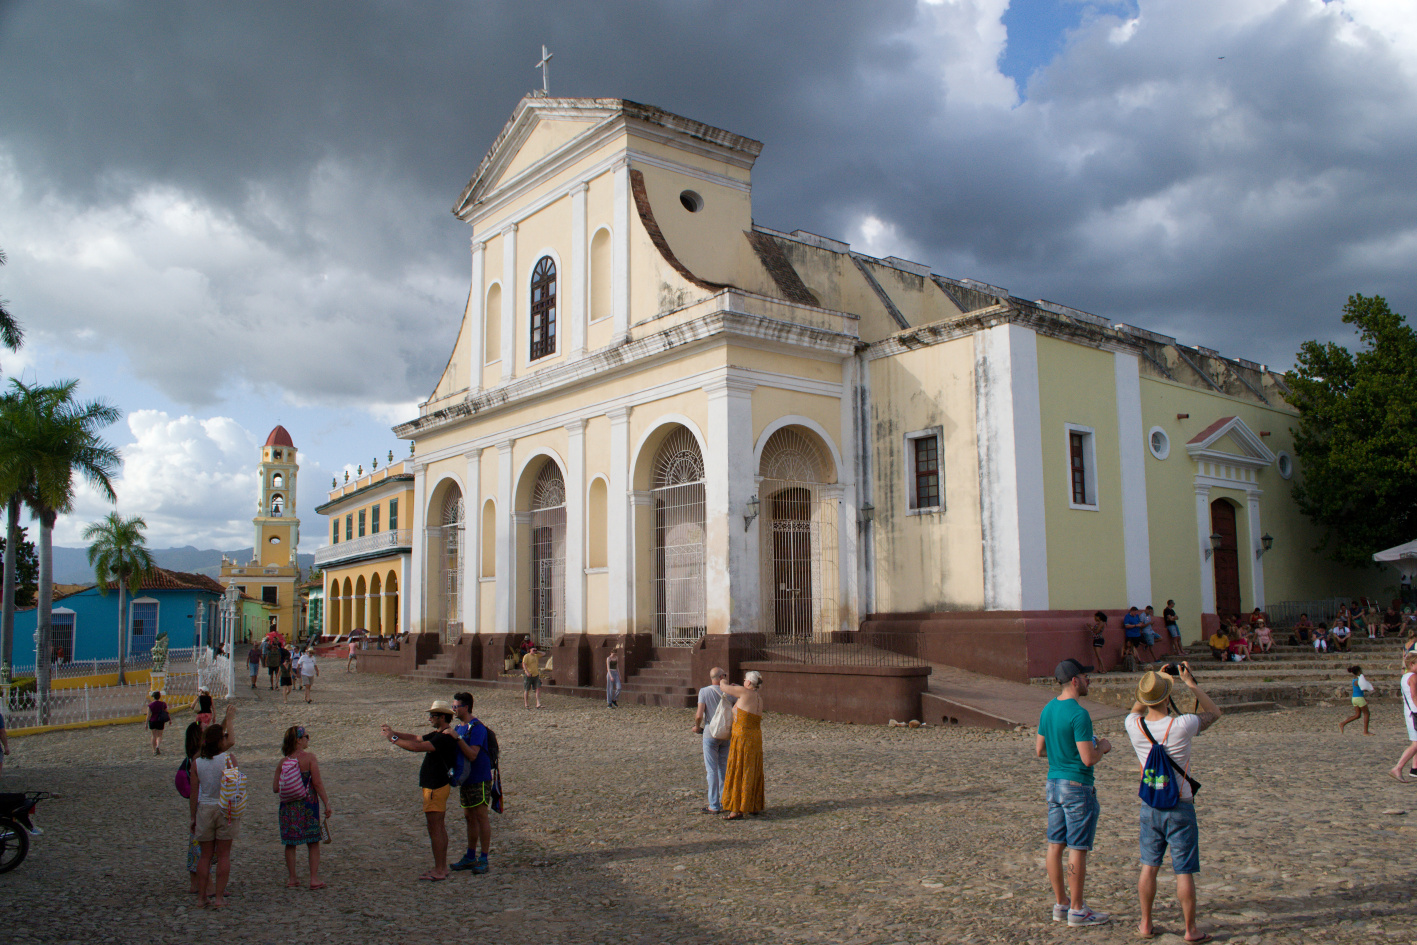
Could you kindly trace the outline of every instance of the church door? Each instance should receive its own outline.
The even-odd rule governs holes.
[[[810,490],[801,486],[781,490],[770,498],[770,526],[772,543],[774,588],[773,597],[774,633],[779,637],[807,639],[812,635],[813,570],[811,510],[815,504]]]
[[[534,641],[540,646],[550,646],[564,630],[565,602],[565,574],[566,514],[564,481],[556,464],[547,461],[534,487],[531,518],[531,630]]]
[[[1221,616],[1238,615],[1241,611],[1239,564],[1235,507],[1225,500],[1219,499],[1211,504],[1212,533],[1221,536],[1220,548],[1215,549],[1212,559],[1214,574],[1216,613]]]

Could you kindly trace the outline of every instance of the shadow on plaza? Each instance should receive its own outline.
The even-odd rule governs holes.
[[[904,794],[890,794],[845,798],[835,798],[768,808],[762,815],[763,819],[776,821],[789,820],[854,809],[880,809],[930,803],[944,803],[954,800],[996,794],[1001,790],[996,787],[978,786],[937,792],[919,792]]]
[[[1203,896],[1200,903],[1200,920],[1203,926],[1213,926],[1231,936],[1283,932],[1310,932],[1345,921],[1379,921],[1387,919],[1411,919],[1417,916],[1417,900],[1412,899],[1412,888],[1410,882],[1388,882],[1355,886],[1351,889],[1301,898],[1291,897],[1259,898],[1244,900],[1229,899],[1208,904]],[[1263,916],[1241,918],[1209,919],[1206,912],[1230,916],[1233,910],[1264,911]]]

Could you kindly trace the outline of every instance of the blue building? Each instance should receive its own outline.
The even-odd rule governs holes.
[[[166,632],[170,647],[179,649],[199,645],[214,645],[218,634],[218,603],[225,588],[208,576],[156,568],[146,575],[137,593],[124,593],[125,621],[129,658],[143,657],[152,649],[158,633]],[[52,657],[61,654],[66,661],[117,660],[118,654],[119,597],[116,583],[110,583],[105,596],[96,584],[55,599],[52,614]],[[15,613],[15,661],[17,666],[30,662],[37,621],[37,610],[33,607]],[[200,602],[205,604],[203,624],[197,625]]]

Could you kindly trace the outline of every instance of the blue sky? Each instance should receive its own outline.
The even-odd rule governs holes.
[[[863,252],[916,259],[947,275],[988,281],[1029,299],[1045,298],[1283,368],[1306,338],[1352,342],[1337,316],[1349,293],[1382,294],[1410,317],[1417,313],[1417,18],[1390,0],[1026,0],[873,0],[745,4],[723,0],[576,0],[395,5],[347,0],[140,3],[117,0],[19,0],[0,7],[0,247],[0,292],[29,333],[24,350],[0,357],[2,371],[40,382],[70,376],[128,413],[110,437],[126,451],[119,510],[149,518],[152,544],[236,547],[249,542],[256,449],[276,422],[288,428],[302,452],[301,514],[308,552],[325,539],[314,509],[333,475],[408,448],[389,429],[431,391],[456,336],[469,281],[468,232],[448,211],[519,98],[540,82],[533,66],[543,42],[553,49],[552,93],[633,98],[764,141],[754,176],[754,218],[765,226],[829,234]],[[108,507],[86,491],[55,531],[66,545]]]

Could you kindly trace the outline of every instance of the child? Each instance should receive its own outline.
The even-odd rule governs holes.
[[[1313,646],[1316,652],[1328,653],[1328,631],[1326,623],[1320,622],[1315,629],[1313,635]]]
[[[1095,655],[1095,662],[1098,674],[1106,672],[1103,656],[1103,649],[1106,643],[1105,636],[1107,617],[1104,612],[1099,611],[1094,614],[1094,621],[1085,627],[1092,634],[1092,645]]]
[[[1354,677],[1352,685],[1352,695],[1353,715],[1339,724],[1341,733],[1349,722],[1355,721],[1361,717],[1363,721],[1365,735],[1373,734],[1369,731],[1370,711],[1367,704],[1367,694],[1374,690],[1373,686],[1365,677],[1360,666],[1354,665],[1347,668],[1348,672]]]

